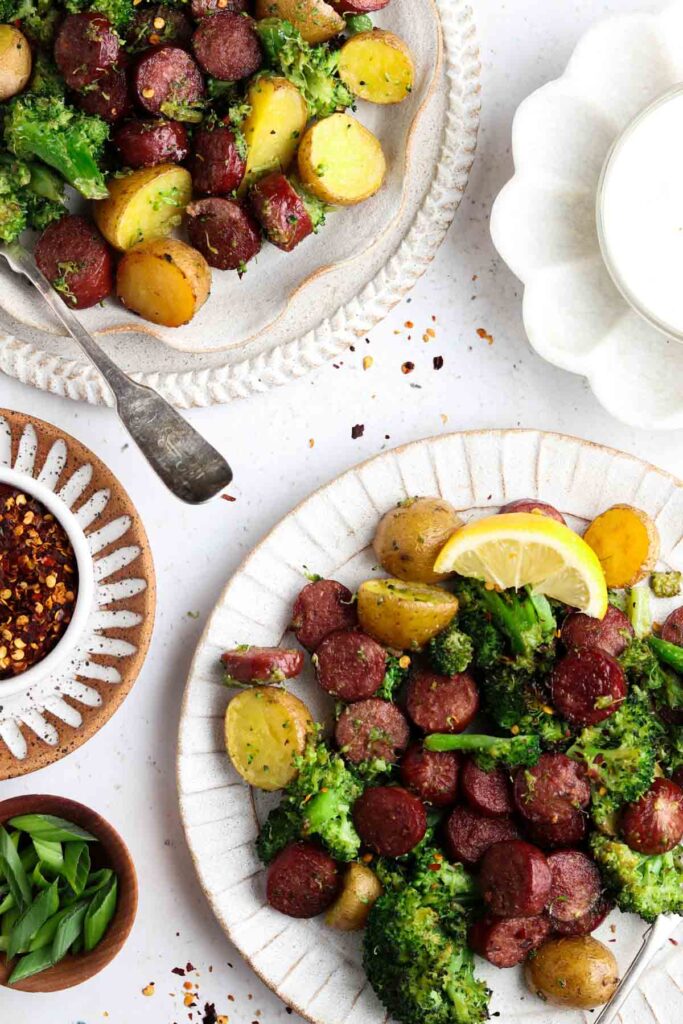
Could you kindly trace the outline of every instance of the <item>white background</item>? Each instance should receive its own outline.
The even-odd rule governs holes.
[[[104,973],[77,989],[44,997],[0,990],[1,1024],[97,1024],[177,1024],[201,1021],[204,1014],[183,1005],[182,979],[170,971],[191,961],[199,973],[188,976],[199,985],[198,1005],[210,1002],[234,1024],[275,1024],[294,1019],[244,965],[214,921],[195,878],[178,818],[174,766],[179,707],[189,662],[203,623],[225,582],[252,546],[299,500],[352,464],[406,441],[461,428],[526,426],[570,433],[630,451],[683,477],[682,433],[647,433],[622,426],[600,409],[583,380],[547,365],[530,351],[522,328],[519,284],[493,252],[487,223],[493,198],[511,173],[510,126],[516,105],[533,90],[560,73],[581,33],[607,13],[659,8],[647,0],[475,0],[483,66],[483,116],[475,167],[465,199],[436,261],[409,298],[391,316],[338,362],[284,389],[226,406],[190,413],[190,418],[228,458],[234,468],[233,503],[217,500],[202,509],[187,509],[163,490],[127,439],[111,410],[80,406],[0,378],[0,405],[48,419],[89,445],[118,475],[140,511],[150,537],[158,579],[157,622],[147,662],[132,693],[116,716],[88,745],[61,762],[26,779],[0,783],[2,798],[33,791],[69,795],[94,806],[119,828],[129,844],[139,874],[141,897],[137,922],[124,951]],[[364,423],[364,436],[352,441],[351,427]],[[410,376],[400,371],[406,359],[416,364]],[[479,327],[493,336],[493,345],[476,335]],[[426,344],[421,336],[431,326],[437,336]],[[155,995],[144,997],[142,988],[155,981]],[[436,355],[444,356],[443,370],[431,368]],[[361,360],[371,354],[373,366],[364,372]]]

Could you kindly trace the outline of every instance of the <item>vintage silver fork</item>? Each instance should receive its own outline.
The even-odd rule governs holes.
[[[640,977],[655,956],[671,937],[683,921],[683,918],[677,915],[661,915],[645,933],[643,938],[643,942],[639,951],[628,968],[610,1001],[605,1006],[593,1024],[609,1024],[613,1021]]]

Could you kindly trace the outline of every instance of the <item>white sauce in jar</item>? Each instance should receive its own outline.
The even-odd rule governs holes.
[[[662,331],[683,338],[683,90],[679,87],[658,100],[635,119],[617,142],[606,162],[598,195],[598,227],[603,255],[615,283],[635,309]]]

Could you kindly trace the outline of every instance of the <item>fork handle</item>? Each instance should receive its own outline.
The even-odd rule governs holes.
[[[646,968],[681,922],[681,918],[674,915],[661,915],[651,927],[645,932],[641,948],[626,971],[613,996],[592,1024],[611,1024]]]

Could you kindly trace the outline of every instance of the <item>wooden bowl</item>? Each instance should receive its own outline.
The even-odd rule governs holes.
[[[112,867],[118,878],[118,898],[116,912],[103,939],[93,951],[73,956],[69,955],[53,967],[11,986],[13,990],[44,993],[63,990],[82,983],[97,974],[112,961],[124,944],[131,930],[136,916],[138,897],[137,877],[132,859],[124,842],[116,830],[95,811],[73,800],[53,795],[26,795],[0,801],[0,824],[6,825],[7,821],[16,816],[31,813],[44,813],[61,817],[90,831],[100,841],[97,846],[93,845],[93,867]],[[7,966],[4,954],[0,954],[0,984],[6,986],[10,971]]]

